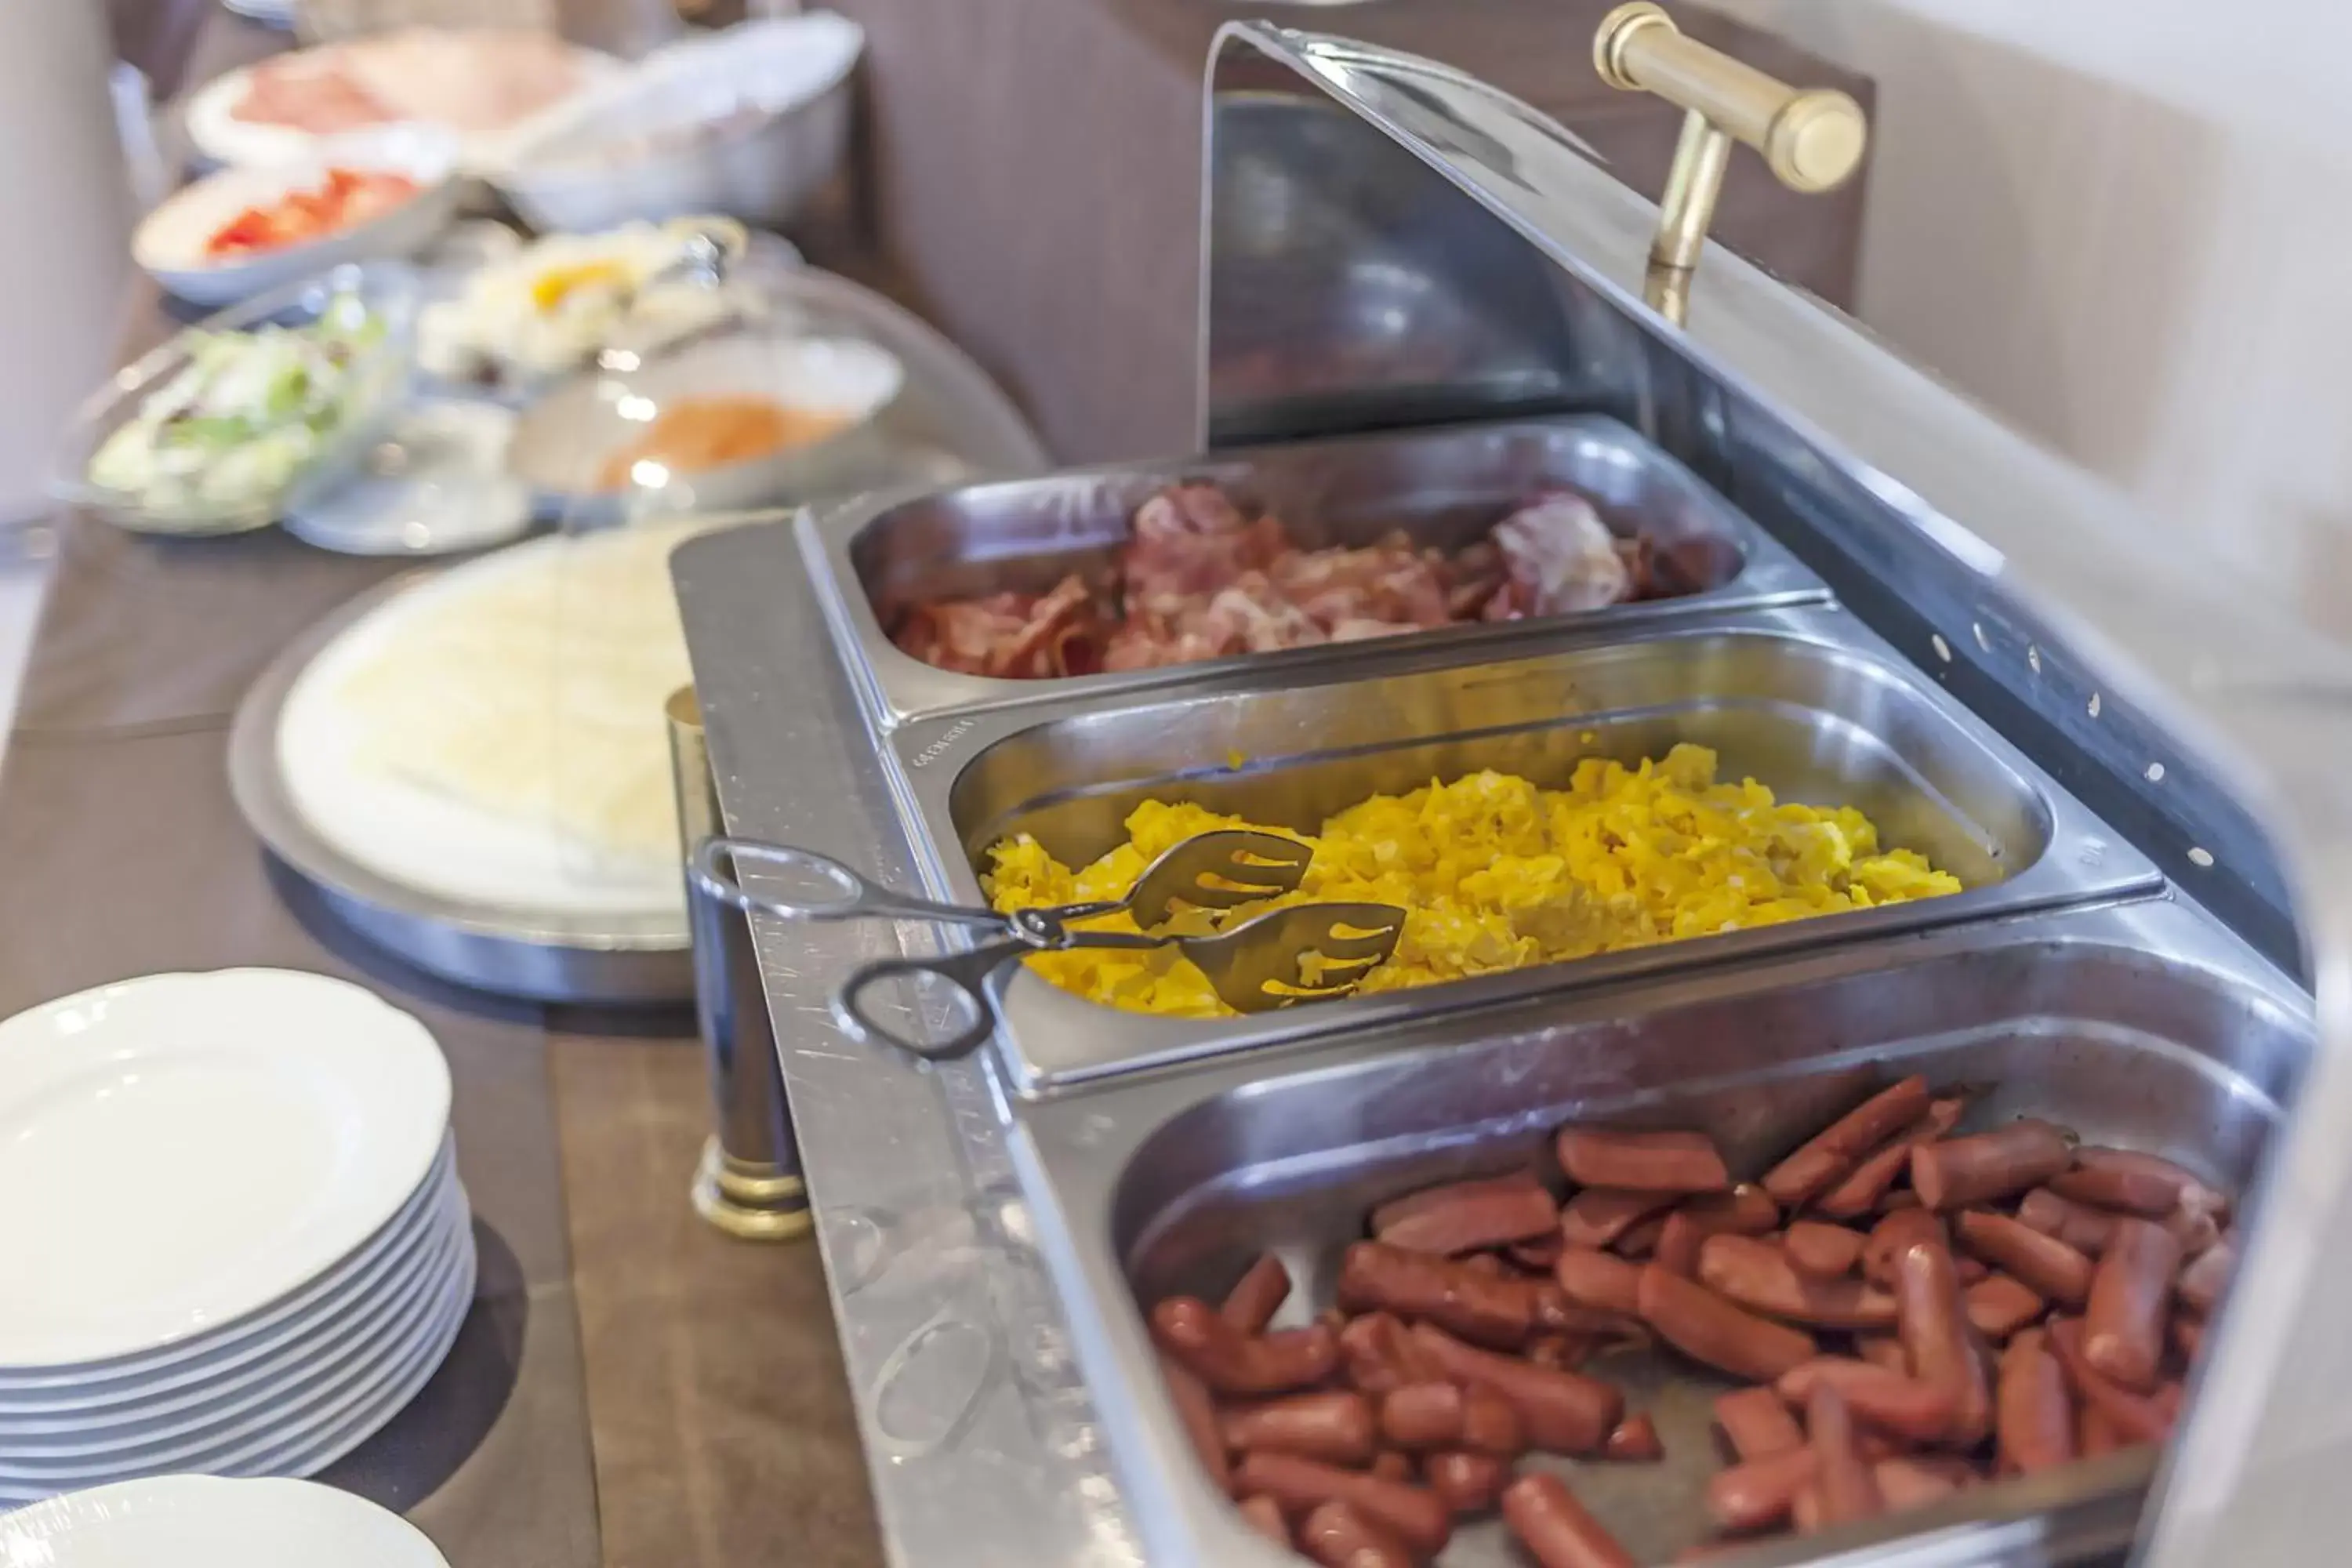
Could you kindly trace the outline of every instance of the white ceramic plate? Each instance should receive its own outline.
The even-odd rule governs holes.
[[[32,1369],[138,1353],[202,1334],[292,1293],[362,1246],[404,1207],[432,1169],[447,1127],[451,1088],[446,1062],[425,1026],[356,986],[322,976],[265,969],[147,977],[65,997],[0,1023],[0,1230],[17,1261],[0,1297],[0,1365]]]
[[[431,1238],[437,1234],[457,1197],[453,1155],[446,1150],[417,1196],[376,1237],[302,1290],[217,1332],[193,1338],[148,1355],[57,1368],[0,1380],[0,1426],[14,1419],[93,1412],[158,1397],[174,1390],[197,1386],[304,1342],[321,1321],[340,1321],[358,1300],[381,1291],[415,1268]]]
[[[384,1509],[337,1489],[285,1479],[235,1480],[182,1476],[129,1482],[62,1497],[0,1519],[0,1563],[61,1568],[449,1568],[446,1560],[421,1531]]]
[[[379,1353],[446,1285],[471,1218],[461,1191],[453,1183],[443,1199],[443,1214],[400,1268],[371,1292],[352,1298],[341,1310],[305,1324],[305,1331],[264,1355],[199,1378],[163,1377],[146,1394],[79,1408],[58,1407],[29,1415],[0,1415],[0,1459],[68,1458],[137,1443],[174,1438],[204,1431],[346,1364],[354,1355]]]
[[[323,1365],[303,1368],[279,1383],[259,1407],[181,1424],[186,1430],[82,1444],[77,1451],[26,1451],[12,1441],[0,1456],[0,1488],[59,1490],[131,1476],[186,1470],[218,1474],[257,1454],[337,1430],[356,1413],[375,1408],[446,1330],[449,1319],[470,1300],[473,1263],[470,1236],[452,1235],[390,1323],[380,1325],[362,1345],[347,1347]]]
[[[379,876],[435,895],[483,908],[558,921],[577,915],[675,916],[679,942],[685,942],[684,886],[675,858],[607,856],[554,828],[498,816],[458,798],[362,766],[357,757],[367,731],[337,694],[350,676],[399,636],[406,620],[446,598],[512,576],[543,570],[564,549],[601,549],[615,533],[579,539],[559,535],[533,541],[465,564],[391,600],[330,643],[296,681],[286,700],[278,733],[279,767],[289,799],[311,828],[336,848]],[[665,743],[659,711],[647,712],[647,743],[657,753]]]
[[[132,236],[133,258],[168,292],[202,305],[224,306],[350,261],[411,256],[451,223],[462,191],[457,170],[459,140],[453,132],[428,125],[395,125],[320,141],[315,153],[285,164],[224,168],[184,187],[148,214]],[[231,258],[208,259],[205,249],[213,234],[248,207],[270,205],[296,190],[319,187],[333,167],[404,174],[420,187],[411,197],[373,218],[304,243]]]
[[[310,157],[330,138],[285,125],[239,121],[233,111],[247,94],[252,68],[241,68],[214,79],[189,98],[184,120],[191,143],[204,157],[224,164],[279,165]],[[461,169],[467,174],[484,174],[506,166],[525,132],[536,121],[536,115],[499,130],[461,135],[459,159]],[[574,93],[584,91],[625,68],[614,57],[576,46],[572,53],[581,68]],[[551,112],[559,105],[550,105],[540,113]]]

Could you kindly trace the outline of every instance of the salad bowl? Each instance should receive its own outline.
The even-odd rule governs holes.
[[[79,409],[60,446],[49,493],[133,531],[188,535],[232,533],[261,528],[335,489],[381,435],[408,391],[419,282],[414,271],[395,262],[352,264],[261,295],[197,323],[121,371]]]

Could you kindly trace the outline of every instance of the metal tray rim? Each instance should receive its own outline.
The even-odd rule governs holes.
[[[379,608],[448,570],[436,564],[403,574],[342,605],[299,634],[268,665],[240,701],[232,722],[226,762],[233,798],[247,826],[269,854],[318,890],[359,934],[436,974],[479,989],[541,999],[601,1002],[673,1002],[692,996],[693,982],[684,911],[677,916],[551,918],[550,911],[499,908],[435,895],[386,878],[350,858],[310,829],[288,797],[276,763],[276,735],[286,699],[301,672],[336,637]],[[563,977],[551,984],[541,978],[551,967]]]
[[[1189,457],[1089,465],[1009,479],[986,478],[959,485],[907,487],[805,512],[797,524],[801,547],[840,659],[877,737],[916,722],[1008,707],[1104,697],[1181,686],[1211,685],[1238,674],[1272,670],[1300,674],[1365,657],[1377,644],[1355,643],[1277,650],[1149,669],[1034,681],[1006,680],[940,670],[903,654],[888,639],[858,578],[849,550],[866,527],[896,508],[963,489],[1124,474],[1202,475],[1243,466],[1262,453],[1393,441],[1402,435],[1441,436],[1449,431],[1510,431],[1607,426],[1654,447],[1641,433],[1605,415],[1578,414],[1339,437]],[[1571,634],[1598,637],[1727,610],[1833,602],[1831,589],[1785,546],[1669,455],[1656,450],[1654,457],[1687,478],[1718,505],[1744,555],[1741,570],[1727,584],[1680,597],[1641,601],[1574,616],[1432,629],[1389,640],[1418,650],[1504,651],[1530,638]],[[903,707],[891,691],[894,674],[934,679],[963,695]]]
[[[2147,897],[2166,886],[2155,865],[2098,822],[2069,792],[1844,611],[1824,605],[1738,610],[1650,627],[1611,647],[1731,634],[1774,636],[1861,658],[1906,688],[2034,790],[2050,815],[2050,841],[2041,859],[2004,880],[1941,898],[1678,942],[1432,986],[1353,997],[1242,1018],[1192,1020],[1119,1012],[1065,992],[1022,970],[998,978],[994,988],[1004,1021],[992,1043],[1018,1094],[1034,1097],[1093,1079],[1273,1044],[1494,1005],[1536,994],[1561,995],[1643,974],[1690,973],[1759,955],[1892,941],[1898,936],[2099,900]],[[991,744],[1062,718],[1105,710],[1101,699],[936,717],[892,732],[885,745],[894,793],[929,889],[935,896],[971,903],[982,895],[960,844],[939,839],[953,774],[936,785],[922,775],[950,743],[970,759]],[[1423,649],[1424,658],[1381,668],[1382,676],[1504,665],[1593,647],[1591,639],[1562,637],[1549,648],[1515,645],[1495,658],[1491,649]],[[1100,1039],[1108,1014],[1116,1016],[1124,1049],[1073,1061],[1034,1049],[1037,1036],[1077,1031]],[[1129,694],[1128,709],[1208,700],[1276,683],[1267,671],[1258,680],[1213,690],[1157,689]],[[1347,685],[1360,678],[1326,669],[1311,683]]]

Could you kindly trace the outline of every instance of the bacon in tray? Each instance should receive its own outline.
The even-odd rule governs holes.
[[[1538,497],[1496,525],[1487,538],[1450,555],[1392,531],[1370,546],[1301,550],[1273,514],[1247,518],[1222,490],[1205,483],[1162,489],[1139,508],[1106,581],[1097,584],[1072,573],[1045,594],[1009,593],[917,605],[899,616],[891,636],[902,651],[940,668],[1002,679],[1045,679],[1160,667],[1234,655],[1383,637],[1452,625],[1559,615],[1687,591],[1656,572],[1644,543],[1616,539],[1588,501],[1567,492]]]

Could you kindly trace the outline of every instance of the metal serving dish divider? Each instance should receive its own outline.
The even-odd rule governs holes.
[[[2163,1152],[2242,1193],[2311,1044],[2308,998],[2189,906],[2155,900],[1937,932],[1900,949],[1862,945],[1359,1034],[1283,1055],[1119,1083],[1021,1108],[1013,1150],[1038,1209],[1036,1235],[1072,1317],[1072,1333],[1151,1563],[1193,1565],[1292,1561],[1258,1539],[1202,1474],[1160,1379],[1141,1310],[1171,1293],[1221,1298],[1260,1250],[1277,1251],[1297,1284],[1281,1321],[1302,1322],[1330,1301],[1339,1257],[1378,1202],[1438,1182],[1549,1163],[1547,1135],[1569,1121],[1708,1130],[1738,1174],[1750,1178],[1874,1088],[1906,1073],[1985,1089],[1969,1126],[2032,1113],[2072,1125],[2087,1139]],[[2073,1560],[2127,1545],[2153,1463],[2141,1452],[1981,1489],[1934,1509],[1764,1546],[1742,1564],[1845,1562],[1845,1551],[1903,1536],[1906,1567]],[[1664,1563],[1705,1535],[1699,1489],[1717,1467],[1708,1402],[1731,1383],[1646,1352],[1609,1358],[1596,1367],[1657,1419],[1668,1458],[1654,1468],[1550,1460],[1642,1563]],[[1519,1563],[1498,1521],[1465,1525],[1442,1557],[1447,1568]]]
[[[1631,627],[1696,613],[1827,599],[1821,579],[1691,473],[1622,423],[1586,415],[1265,446],[1244,453],[1073,469],[1044,477],[866,499],[803,515],[801,542],[844,661],[877,731],[951,711],[1045,700],[1082,700],[1147,687],[1212,682],[1243,672],[1276,669],[1297,676],[1405,639],[1355,642],[1055,680],[1004,680],[939,669],[898,650],[887,635],[899,605],[1008,591],[1044,593],[1069,573],[1099,574],[1129,537],[1131,515],[1151,495],[1175,482],[1215,482],[1249,508],[1273,510],[1302,547],[1370,544],[1393,529],[1449,552],[1476,542],[1514,510],[1548,490],[1572,489],[1591,501],[1619,536],[1643,538],[1691,584],[1693,592],[1576,616],[1441,628],[1412,637],[1414,650],[1463,649],[1570,628]]]
[[[1261,823],[1308,830],[1360,799],[1488,768],[1559,786],[1581,757],[1655,758],[1682,740],[1715,747],[1723,778],[1756,777],[1795,802],[1857,805],[1880,826],[1885,844],[1916,848],[1963,880],[1964,892],[1408,990],[1364,994],[1244,1017],[1182,1020],[1106,1007],[1017,969],[999,978],[999,1049],[1024,1093],[1318,1032],[1352,1029],[1559,988],[2154,889],[2159,880],[2146,858],[2102,827],[2070,795],[1836,608],[1795,606],[1586,634],[1556,631],[1554,649],[1498,663],[1465,663],[1461,647],[1433,648],[1374,679],[1323,667],[1311,683],[1267,669],[1230,676],[1214,689],[1114,706],[1098,698],[973,712],[905,726],[888,738],[906,815],[918,827],[935,893],[977,902],[989,845],[1026,831],[1068,865],[1083,865],[1125,840],[1124,817],[1145,798],[1188,799]]]

